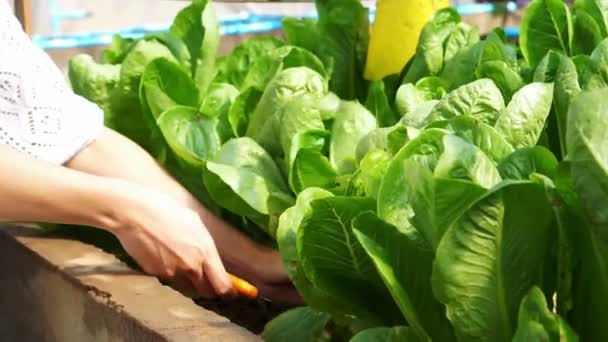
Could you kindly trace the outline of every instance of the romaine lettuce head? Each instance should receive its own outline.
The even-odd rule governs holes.
[[[295,97],[306,95],[316,98],[322,98],[328,91],[328,82],[318,72],[306,67],[296,67],[287,69],[277,74],[269,84],[265,90],[255,110],[251,115],[246,135],[254,139],[272,155],[276,155],[281,153],[280,135],[280,125],[283,108]]]

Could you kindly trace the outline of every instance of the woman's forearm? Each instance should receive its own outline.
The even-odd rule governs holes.
[[[107,129],[97,140],[66,165],[72,168],[96,175],[119,178],[163,191],[199,214],[203,222],[214,239],[219,252],[225,264],[233,269],[251,262],[252,258],[259,258],[265,254],[260,252],[260,246],[215,216],[207,209],[191,194],[158,165],[155,160],[137,145],[114,131]]]
[[[86,174],[81,172],[39,161],[0,144],[0,176],[2,180],[0,184],[0,220],[5,221],[61,223],[92,226],[112,230],[117,224],[117,217],[110,204],[119,200],[115,191],[117,181]]]
[[[122,179],[91,175],[83,172],[38,161],[13,151],[4,146],[0,146],[0,176],[3,180],[0,184],[0,218],[6,221],[34,221],[92,226],[104,229],[112,233],[118,238],[125,250],[145,272],[193,289],[201,295],[211,297],[215,295],[229,296],[235,293],[210,235],[204,228],[198,215],[162,192]]]

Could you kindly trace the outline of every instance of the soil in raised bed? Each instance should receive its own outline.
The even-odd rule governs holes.
[[[247,329],[255,334],[260,334],[268,322],[280,314],[288,309],[288,308],[264,301],[257,301],[242,297],[228,301],[220,299],[215,300],[201,299],[196,299],[195,303],[228,319],[234,323]]]

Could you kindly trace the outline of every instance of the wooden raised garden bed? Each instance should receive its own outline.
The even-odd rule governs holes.
[[[162,285],[157,279],[133,270],[112,255],[85,243],[48,234],[35,227],[0,225],[0,316],[0,339],[8,341],[59,341],[63,342],[80,341],[257,341],[261,339],[248,330],[233,323],[228,319],[197,305],[190,299],[169,287]]]

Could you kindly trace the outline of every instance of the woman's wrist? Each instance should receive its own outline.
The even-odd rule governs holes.
[[[245,277],[255,277],[269,273],[280,273],[283,267],[282,262],[276,250],[258,243],[243,234],[226,222],[212,213],[197,202],[194,208],[214,239],[221,258],[227,270],[235,274]]]
[[[277,251],[267,247],[261,246],[253,242],[251,245],[239,249],[225,250],[219,250],[219,252],[225,265],[227,270],[231,272],[244,277],[253,279],[259,277],[263,278],[268,273],[272,273],[275,269]]]
[[[266,253],[263,247],[248,239],[243,239],[237,243],[230,243],[231,241],[222,240],[215,238],[218,252],[227,270],[238,275],[245,276],[250,276],[256,272],[257,272],[256,266],[261,262],[266,259]],[[229,227],[226,229],[233,229],[235,228]],[[223,221],[222,224],[227,226]]]
[[[100,177],[99,181],[95,183],[95,187],[89,194],[90,197],[88,203],[90,202],[88,214],[89,225],[108,231],[114,234],[118,234],[128,226],[133,219],[132,214],[137,211],[137,206],[141,204],[138,195],[141,191],[138,187],[125,181]]]

